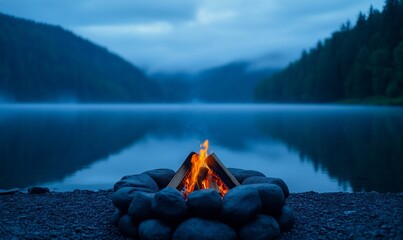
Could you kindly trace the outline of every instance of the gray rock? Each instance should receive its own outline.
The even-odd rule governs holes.
[[[121,188],[124,187],[130,187],[147,188],[155,192],[159,190],[157,183],[148,175],[146,174],[136,174],[134,175],[124,176],[123,179],[114,184],[114,191],[116,191]]]
[[[276,239],[280,234],[280,229],[278,224],[274,218],[270,216],[264,215],[258,215],[255,220],[252,221],[244,225],[239,231],[239,236],[238,234],[239,239],[244,240],[267,240]]]
[[[173,235],[173,240],[214,240],[218,239],[223,240],[236,240],[236,232],[228,225],[219,221],[215,220],[208,220],[201,218],[190,218],[179,225]]]
[[[153,169],[155,170],[150,170],[143,173],[144,174],[149,175],[157,184],[160,189],[165,188],[171,180],[175,174],[175,171],[171,169]]]
[[[136,221],[141,221],[152,217],[153,215],[152,205],[152,201],[154,197],[155,193],[135,192],[132,194],[133,198],[129,206],[128,210],[128,214]]]
[[[294,212],[291,208],[285,205],[286,206],[283,206],[280,216],[276,219],[278,224],[279,224],[281,232],[285,232],[290,230],[293,226],[295,221],[295,217]]]
[[[34,187],[28,188],[28,193],[31,194],[41,194],[48,193],[50,192],[49,188],[45,187],[40,187],[36,186]]]
[[[289,191],[288,187],[285,182],[282,179],[278,178],[266,177],[258,176],[254,176],[252,177],[247,178],[243,181],[243,185],[255,184],[262,183],[269,183],[278,185],[282,190],[285,198],[287,198],[289,195]]]
[[[228,168],[229,172],[238,180],[238,182],[242,184],[244,180],[245,179],[254,176],[261,176],[265,177],[266,176],[262,173],[254,170],[247,170],[235,168]]]
[[[116,228],[118,225],[120,220],[125,214],[118,209],[116,209],[111,218],[111,222],[113,226],[114,225]]]
[[[353,210],[348,210],[350,211],[344,211],[343,213],[347,216],[348,216],[357,212]]]
[[[12,195],[18,192],[20,192],[20,189],[18,188],[14,188],[10,189],[0,189],[0,195]]]
[[[220,194],[216,190],[212,189],[204,189],[202,190],[194,191],[189,194],[187,200],[187,204],[190,214],[194,216],[208,218],[219,218],[222,207],[222,200]]]
[[[139,233],[140,239],[145,240],[168,240],[172,238],[173,230],[173,229],[174,228],[160,220],[154,219],[150,219],[144,221],[140,223],[139,228]]]
[[[262,212],[276,217],[280,215],[282,208],[285,204],[285,200],[283,192],[281,188],[275,184],[261,183],[262,184],[258,184],[244,185],[255,189],[259,192],[260,198],[262,205]]]
[[[138,238],[138,227],[134,222],[130,216],[126,214],[120,220],[118,225],[118,229],[121,234],[126,237],[130,237],[136,239]]]
[[[171,187],[167,187],[156,193],[153,199],[152,204],[152,208],[156,215],[163,220],[169,221],[170,222],[174,221],[174,222],[182,220],[186,216],[187,210],[187,206],[185,201],[181,192],[176,189]]]
[[[261,210],[262,206],[259,193],[256,189],[248,186],[237,186],[237,187],[230,189],[224,197],[223,199],[222,216],[225,221],[231,224],[239,226],[253,219]]]
[[[123,187],[121,188],[120,188],[113,194],[112,199],[113,204],[121,211],[125,213],[127,213],[129,206],[133,199],[137,191],[138,192],[144,192],[153,193],[153,191],[147,188],[133,187]]]

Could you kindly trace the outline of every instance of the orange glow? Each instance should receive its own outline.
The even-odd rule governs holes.
[[[185,188],[183,189],[185,197],[193,191],[195,190],[212,188],[217,190],[222,197],[227,193],[229,189],[223,182],[208,166],[207,162],[209,142],[210,141],[206,140],[200,145],[200,150],[199,154],[194,154],[191,159],[191,169],[189,174],[185,180]]]

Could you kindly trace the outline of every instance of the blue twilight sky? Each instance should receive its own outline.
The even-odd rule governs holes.
[[[382,10],[384,0],[238,0],[129,0],[0,0],[0,12],[51,24],[60,25],[83,37],[103,46],[116,53],[140,67],[152,72],[161,71],[167,72],[184,71],[194,71],[238,60],[253,60],[257,66],[282,67],[299,56],[302,50],[313,47],[319,39],[323,39],[339,28],[341,24],[349,20],[354,23],[360,11],[367,13],[371,4],[377,9]]]

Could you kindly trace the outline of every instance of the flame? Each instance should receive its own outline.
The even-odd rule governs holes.
[[[199,154],[194,154],[191,159],[191,169],[189,174],[185,181],[185,187],[183,190],[185,197],[190,193],[195,190],[199,189],[203,189],[214,188],[223,196],[227,193],[229,189],[217,175],[208,167],[207,160],[208,155],[209,141],[205,140],[200,146],[200,150]],[[200,184],[199,178],[204,177]]]
[[[192,156],[191,161],[191,169],[189,177],[186,180],[186,186],[187,184],[186,191],[186,195],[193,191],[198,183],[198,179],[197,179],[202,168],[202,167],[206,167],[207,165],[205,162],[208,155],[208,148],[209,144],[208,140],[205,140],[200,146],[200,151],[199,155],[195,154]],[[198,189],[202,189],[204,187],[202,186],[198,186],[197,185]]]

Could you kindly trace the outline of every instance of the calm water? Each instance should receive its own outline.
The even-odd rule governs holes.
[[[281,177],[287,182],[292,192],[313,191],[323,192],[342,191],[364,191],[397,192],[403,191],[403,108],[342,106],[290,105],[87,105],[79,107],[72,105],[0,105],[0,189],[17,187],[24,188],[35,185],[47,186],[54,190],[65,191],[76,189],[110,189],[123,175],[137,173],[156,168],[171,168],[176,170],[191,151],[198,151],[199,145],[206,137],[210,140],[210,148],[226,166],[258,170],[269,176]]]

